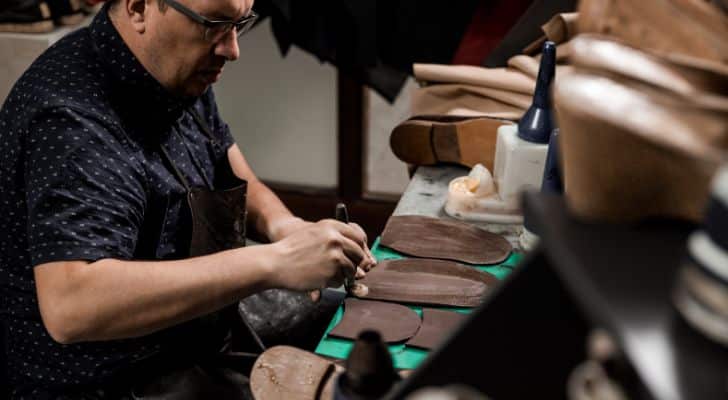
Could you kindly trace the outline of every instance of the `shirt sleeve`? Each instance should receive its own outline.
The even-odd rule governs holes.
[[[139,161],[113,130],[93,118],[83,116],[80,112],[65,107],[41,112],[29,124],[24,171],[28,219],[28,242],[33,266],[52,261],[83,260],[93,261],[104,258],[132,259],[146,204],[144,169]]]

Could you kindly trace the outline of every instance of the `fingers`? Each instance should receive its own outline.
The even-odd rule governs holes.
[[[369,257],[362,247],[353,241],[347,238],[342,238],[340,242],[344,253],[355,266],[361,266],[369,263]]]
[[[344,284],[345,280],[348,278],[354,278],[357,272],[355,265],[347,256],[342,255],[338,257],[336,270],[333,276],[327,281],[326,286],[331,287],[338,287]]]
[[[365,265],[365,271],[369,271],[372,268],[377,264],[377,260],[371,252],[367,245],[365,245],[364,249],[367,254],[369,258],[369,262]]]
[[[336,259],[336,263],[339,264],[339,269],[334,276],[327,281],[327,286],[339,287],[347,278],[362,279],[376,262],[367,245],[367,237],[362,228],[358,225],[353,223],[347,224],[334,220],[325,220],[320,222],[320,226],[324,226],[328,228],[327,238],[329,249],[341,255],[332,254]],[[339,261],[339,257],[343,259]]]
[[[325,220],[328,222],[344,236],[358,244],[362,247],[366,246],[367,241],[367,237],[363,230],[356,224],[352,223],[346,224],[338,221],[332,220]]]
[[[366,271],[370,270],[377,262],[374,256],[371,252],[367,244],[368,242],[367,236],[361,226],[355,223],[350,223],[349,225],[360,233],[363,237],[362,246],[370,261],[363,266]]]
[[[361,226],[355,223],[349,223],[348,226],[355,230],[357,232],[358,236],[362,239],[361,243],[365,246],[368,241],[367,235],[361,227]]]
[[[357,264],[361,265],[364,270],[367,271],[376,265],[376,260],[367,245],[367,236],[363,229],[358,224],[354,223],[345,224],[334,220],[326,220],[334,225],[331,225],[340,232],[345,237],[358,244],[363,251],[365,255],[366,262],[358,262]]]

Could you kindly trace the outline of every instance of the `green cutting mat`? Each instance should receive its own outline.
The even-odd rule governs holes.
[[[325,333],[314,352],[318,354],[341,359],[346,359],[353,345],[353,341],[339,338],[329,337],[328,333],[339,323],[343,315],[343,305],[341,305],[336,312]],[[394,367],[398,369],[415,369],[427,356],[429,351],[406,346],[401,343],[388,346],[394,362]],[[505,278],[518,263],[523,255],[512,252],[508,259],[501,264],[488,266],[474,266],[477,270],[488,272],[500,279]],[[406,258],[406,256],[380,245],[380,238],[377,238],[372,248],[372,252],[378,261]],[[472,312],[471,308],[453,307],[431,307],[441,309],[454,311],[466,314]],[[414,306],[408,306],[421,316],[423,308]]]

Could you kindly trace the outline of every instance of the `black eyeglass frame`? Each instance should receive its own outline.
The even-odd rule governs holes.
[[[235,21],[225,20],[211,20],[203,16],[187,7],[175,0],[160,0],[184,15],[208,29],[205,29],[204,37],[207,41],[209,38],[209,31],[221,29],[220,34],[225,35],[234,27],[238,38],[245,33],[252,27],[259,16],[258,14],[251,10],[249,14]]]

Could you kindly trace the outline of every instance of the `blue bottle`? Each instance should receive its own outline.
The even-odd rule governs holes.
[[[554,126],[554,120],[551,103],[550,94],[550,88],[555,76],[556,54],[556,45],[551,41],[546,41],[543,46],[539,70],[532,104],[520,120],[518,126],[518,136],[522,139],[531,142],[545,144],[549,142],[549,139]]]

